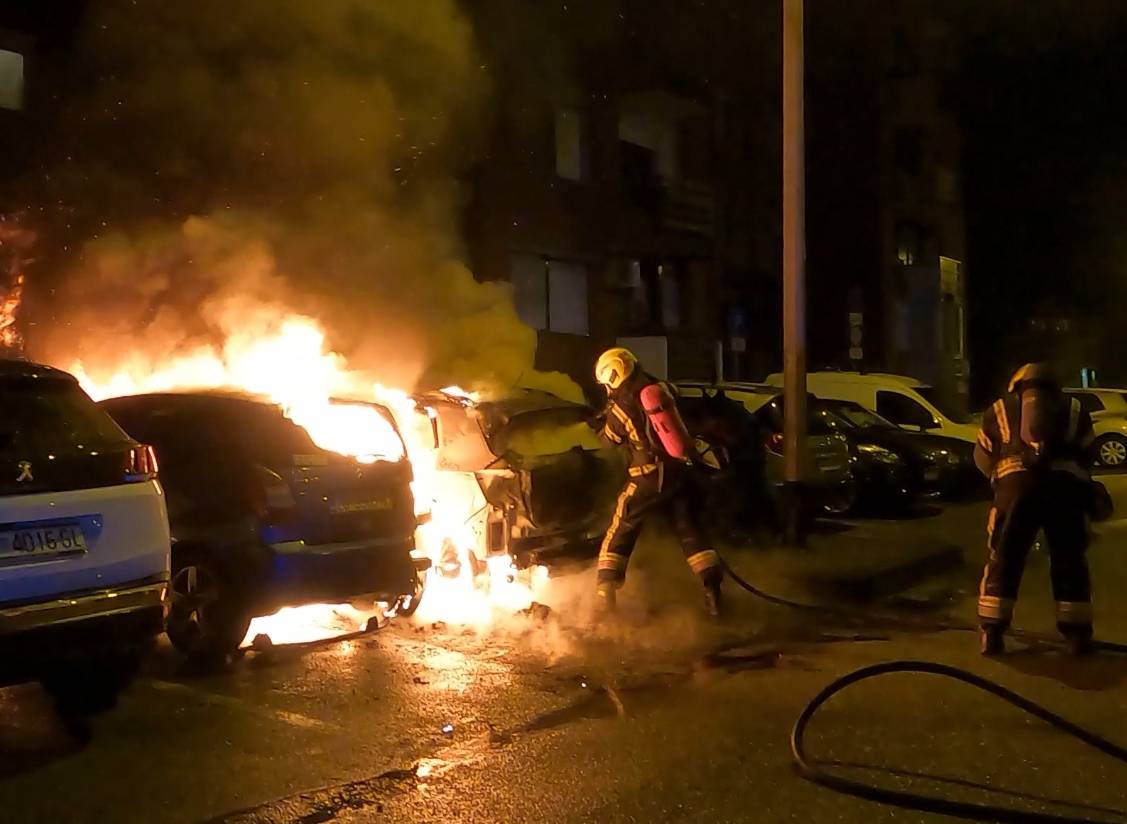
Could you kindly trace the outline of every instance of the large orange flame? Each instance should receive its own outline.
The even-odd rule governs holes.
[[[484,522],[484,500],[473,477],[438,471],[432,434],[425,415],[405,390],[376,384],[369,375],[349,368],[346,358],[328,349],[324,332],[317,320],[300,314],[283,313],[256,319],[245,332],[230,335],[221,346],[204,346],[158,362],[141,352],[124,352],[111,364],[76,361],[68,366],[94,399],[161,391],[219,388],[246,392],[273,400],[323,448],[354,457],[363,462],[401,459],[403,442],[377,408],[362,401],[376,401],[393,411],[407,447],[407,454],[412,463],[417,514],[426,516],[416,535],[417,546],[434,564],[416,620],[487,626],[499,615],[526,608],[533,600],[533,584],[539,589],[547,580],[546,570],[516,571],[510,557],[487,558],[482,545],[483,531],[474,519]],[[248,639],[263,632],[276,643],[310,639],[312,623],[336,623],[343,614],[360,623],[352,607],[327,607],[257,618]],[[477,397],[455,386],[442,391],[472,401]],[[459,561],[451,569],[451,557]]]

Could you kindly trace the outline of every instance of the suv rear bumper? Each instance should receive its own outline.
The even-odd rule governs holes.
[[[319,601],[336,601],[364,595],[374,595],[389,600],[413,593],[416,581],[417,564],[410,554],[413,547],[413,537],[310,546],[299,542],[276,544],[269,547],[265,591],[260,596],[272,606],[297,605]]]
[[[9,684],[37,678],[50,668],[72,659],[86,658],[104,651],[123,650],[145,646],[164,630],[164,597],[168,579],[161,577],[45,601],[0,607],[0,683]]]

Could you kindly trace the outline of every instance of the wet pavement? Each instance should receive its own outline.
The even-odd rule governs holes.
[[[805,702],[833,678],[865,664],[901,657],[953,663],[989,677],[1127,744],[1127,657],[1066,658],[1050,645],[1022,642],[1001,660],[981,660],[971,633],[927,631],[885,622],[836,619],[768,606],[728,587],[730,614],[718,625],[703,618],[698,590],[673,547],[656,535],[641,545],[615,622],[593,623],[590,570],[567,573],[553,582],[553,612],[547,618],[513,617],[482,633],[397,620],[376,634],[313,648],[250,653],[222,673],[191,675],[165,646],[115,712],[96,719],[88,733],[63,727],[37,686],[0,690],[0,820],[16,822],[238,822],[757,821],[846,822],[950,820],[841,796],[801,781],[790,766],[789,729]],[[810,731],[810,753],[846,774],[879,784],[1032,810],[1064,811],[1098,820],[1125,820],[1127,769],[988,696],[932,676],[897,675],[863,684],[830,702]],[[973,618],[974,571],[982,541],[982,505],[966,505],[914,522],[861,522],[850,531],[815,541],[817,555],[941,539],[964,548],[969,562],[911,589],[912,618],[949,613],[962,621]],[[1105,525],[1093,550],[1100,636],[1127,642],[1127,606],[1115,596],[1127,587],[1127,519]],[[799,598],[813,595],[778,550],[729,552],[732,565],[765,588]],[[1047,634],[1053,629],[1045,553],[1034,552],[1019,608],[1018,624]],[[1127,514],[1127,477],[1113,492]],[[1087,807],[1054,807],[1060,799]]]

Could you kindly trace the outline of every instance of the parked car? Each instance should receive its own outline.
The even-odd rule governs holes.
[[[1094,449],[1097,463],[1104,468],[1122,468],[1127,466],[1127,390],[1117,389],[1092,388],[1088,389],[1065,389],[1067,394],[1078,399],[1082,408],[1090,413],[1096,438]]]
[[[169,576],[169,529],[163,494],[152,449],[129,436],[83,392],[73,377],[56,369],[20,361],[0,361],[0,685],[39,679],[64,710],[90,711],[108,708],[134,677],[147,650],[163,629],[163,599]]]
[[[120,397],[101,404],[127,432],[154,446],[161,464],[161,478],[167,493],[173,545],[167,633],[175,647],[194,660],[219,659],[239,648],[252,618],[288,606],[366,598],[391,602],[419,596],[420,580],[411,556],[415,525],[410,466],[405,453],[363,462],[315,446],[307,431],[286,418],[279,407],[261,400],[209,392],[189,392]],[[378,406],[394,428],[390,412]]]
[[[807,389],[821,399],[853,401],[877,413],[883,418],[907,430],[919,432],[930,432],[972,443],[977,439],[978,426],[966,415],[944,403],[935,388],[909,377],[884,373],[869,373],[822,371],[807,374]],[[768,376],[766,383],[780,388],[783,384],[783,377],[780,372]]]
[[[907,487],[927,495],[935,494],[945,498],[962,498],[980,489],[984,480],[973,463],[973,445],[962,440],[933,434],[905,431],[854,401],[821,400],[820,408],[828,423],[851,441],[856,451],[862,454],[881,454],[880,450],[897,455],[906,467],[908,474]]]
[[[706,450],[711,446],[707,430],[720,417],[730,418],[729,401],[736,401],[753,418],[750,426],[733,420],[734,427],[745,432],[758,432],[765,448],[765,474],[770,490],[777,496],[783,485],[782,412],[782,396],[778,387],[732,382],[717,384],[686,381],[677,383],[676,388],[682,399],[680,405],[691,433],[705,441]],[[814,506],[832,514],[845,514],[855,506],[857,493],[850,465],[850,452],[846,440],[817,417],[811,417],[808,427],[806,475]]]
[[[435,493],[444,507],[457,506],[457,513],[444,513],[464,525],[476,559],[510,553],[520,567],[562,554],[592,552],[600,541],[626,471],[618,451],[603,445],[585,423],[593,410],[542,391],[522,390],[502,399],[481,402],[439,392],[417,396],[417,424],[428,431],[435,454]]]

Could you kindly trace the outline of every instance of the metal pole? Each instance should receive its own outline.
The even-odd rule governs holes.
[[[804,163],[804,65],[803,0],[783,0],[783,221],[784,329],[784,438],[786,499],[785,540],[792,544],[802,544],[802,490],[807,434],[805,301],[805,196]]]

